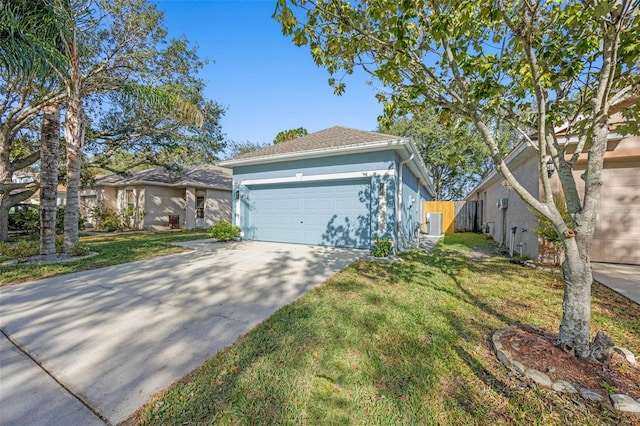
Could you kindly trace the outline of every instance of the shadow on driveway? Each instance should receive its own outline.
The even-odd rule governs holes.
[[[0,289],[1,316],[0,327],[12,340],[83,401],[111,423],[123,421],[153,395],[200,365],[208,358],[237,339],[273,313],[363,255],[365,251],[262,242],[215,243],[208,240],[180,243],[194,251],[62,276]],[[2,420],[3,424],[19,423],[46,401],[34,400]],[[1,406],[7,406],[8,398],[30,398],[19,389],[3,389],[0,393]],[[6,371],[12,368],[3,358],[1,368]],[[51,424],[45,417],[42,423]]]

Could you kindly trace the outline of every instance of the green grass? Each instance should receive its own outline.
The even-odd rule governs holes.
[[[519,321],[555,330],[560,321],[562,292],[559,276],[511,264],[505,258],[473,255],[491,245],[484,237],[471,234],[451,234],[428,256],[416,251],[401,254],[405,262],[389,264],[358,261],[293,303],[283,308],[198,369],[151,400],[134,419],[143,424],[305,424],[412,425],[423,424],[510,424],[533,425],[564,424],[588,425],[620,423],[626,420],[588,405],[586,411],[552,391],[536,387],[525,387],[497,360],[488,343],[492,331]],[[593,285],[593,330],[605,329],[619,344],[640,352],[640,309],[606,288]]]
[[[80,244],[86,246],[92,251],[97,252],[98,255],[88,258],[68,262],[49,264],[24,264],[0,265],[0,287],[27,281],[69,273],[140,260],[156,256],[180,252],[187,249],[170,244],[174,242],[206,238],[211,237],[206,230],[190,231],[150,232],[136,233],[108,234],[96,236],[84,236],[80,238]]]

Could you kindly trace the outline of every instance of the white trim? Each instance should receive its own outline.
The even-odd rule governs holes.
[[[306,176],[299,172],[294,175],[295,176],[274,178],[254,179],[242,180],[233,182],[238,185],[255,185],[272,184],[285,183],[308,182],[338,180],[364,178],[376,176],[395,176],[395,170],[391,169],[384,169],[382,170],[359,172],[351,172],[315,175],[310,175]]]
[[[241,200],[239,196],[238,198],[234,200],[235,204],[235,208],[234,223],[235,226],[240,227],[241,225],[241,218],[240,214],[241,204]],[[235,192],[232,192],[232,193],[235,198]],[[235,190],[238,191],[240,190]]]

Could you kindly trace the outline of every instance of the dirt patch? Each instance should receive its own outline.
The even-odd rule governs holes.
[[[557,336],[553,334],[525,325],[511,327],[502,334],[500,341],[504,349],[510,353],[513,360],[518,361],[528,368],[542,372],[548,375],[552,381],[564,380],[578,387],[591,389],[603,395],[614,393],[623,393],[637,400],[640,396],[640,363],[630,364],[621,354],[614,352],[611,363],[606,365],[589,360],[580,359],[565,352],[556,346]]]

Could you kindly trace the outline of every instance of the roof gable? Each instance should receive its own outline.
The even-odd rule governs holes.
[[[179,171],[168,170],[166,167],[158,167],[138,172],[128,175],[123,175],[113,174],[97,179],[94,186],[104,185],[111,186],[138,185],[144,184],[179,187],[185,187],[190,186],[223,189],[231,190],[232,182],[231,170],[211,165],[200,165],[196,166],[186,167]]]
[[[400,137],[381,133],[359,130],[339,126],[335,126],[328,129],[323,130],[291,140],[268,146],[264,148],[234,157],[234,160],[239,159],[259,158],[269,156],[276,156],[280,154],[285,154],[340,147],[400,139]]]

